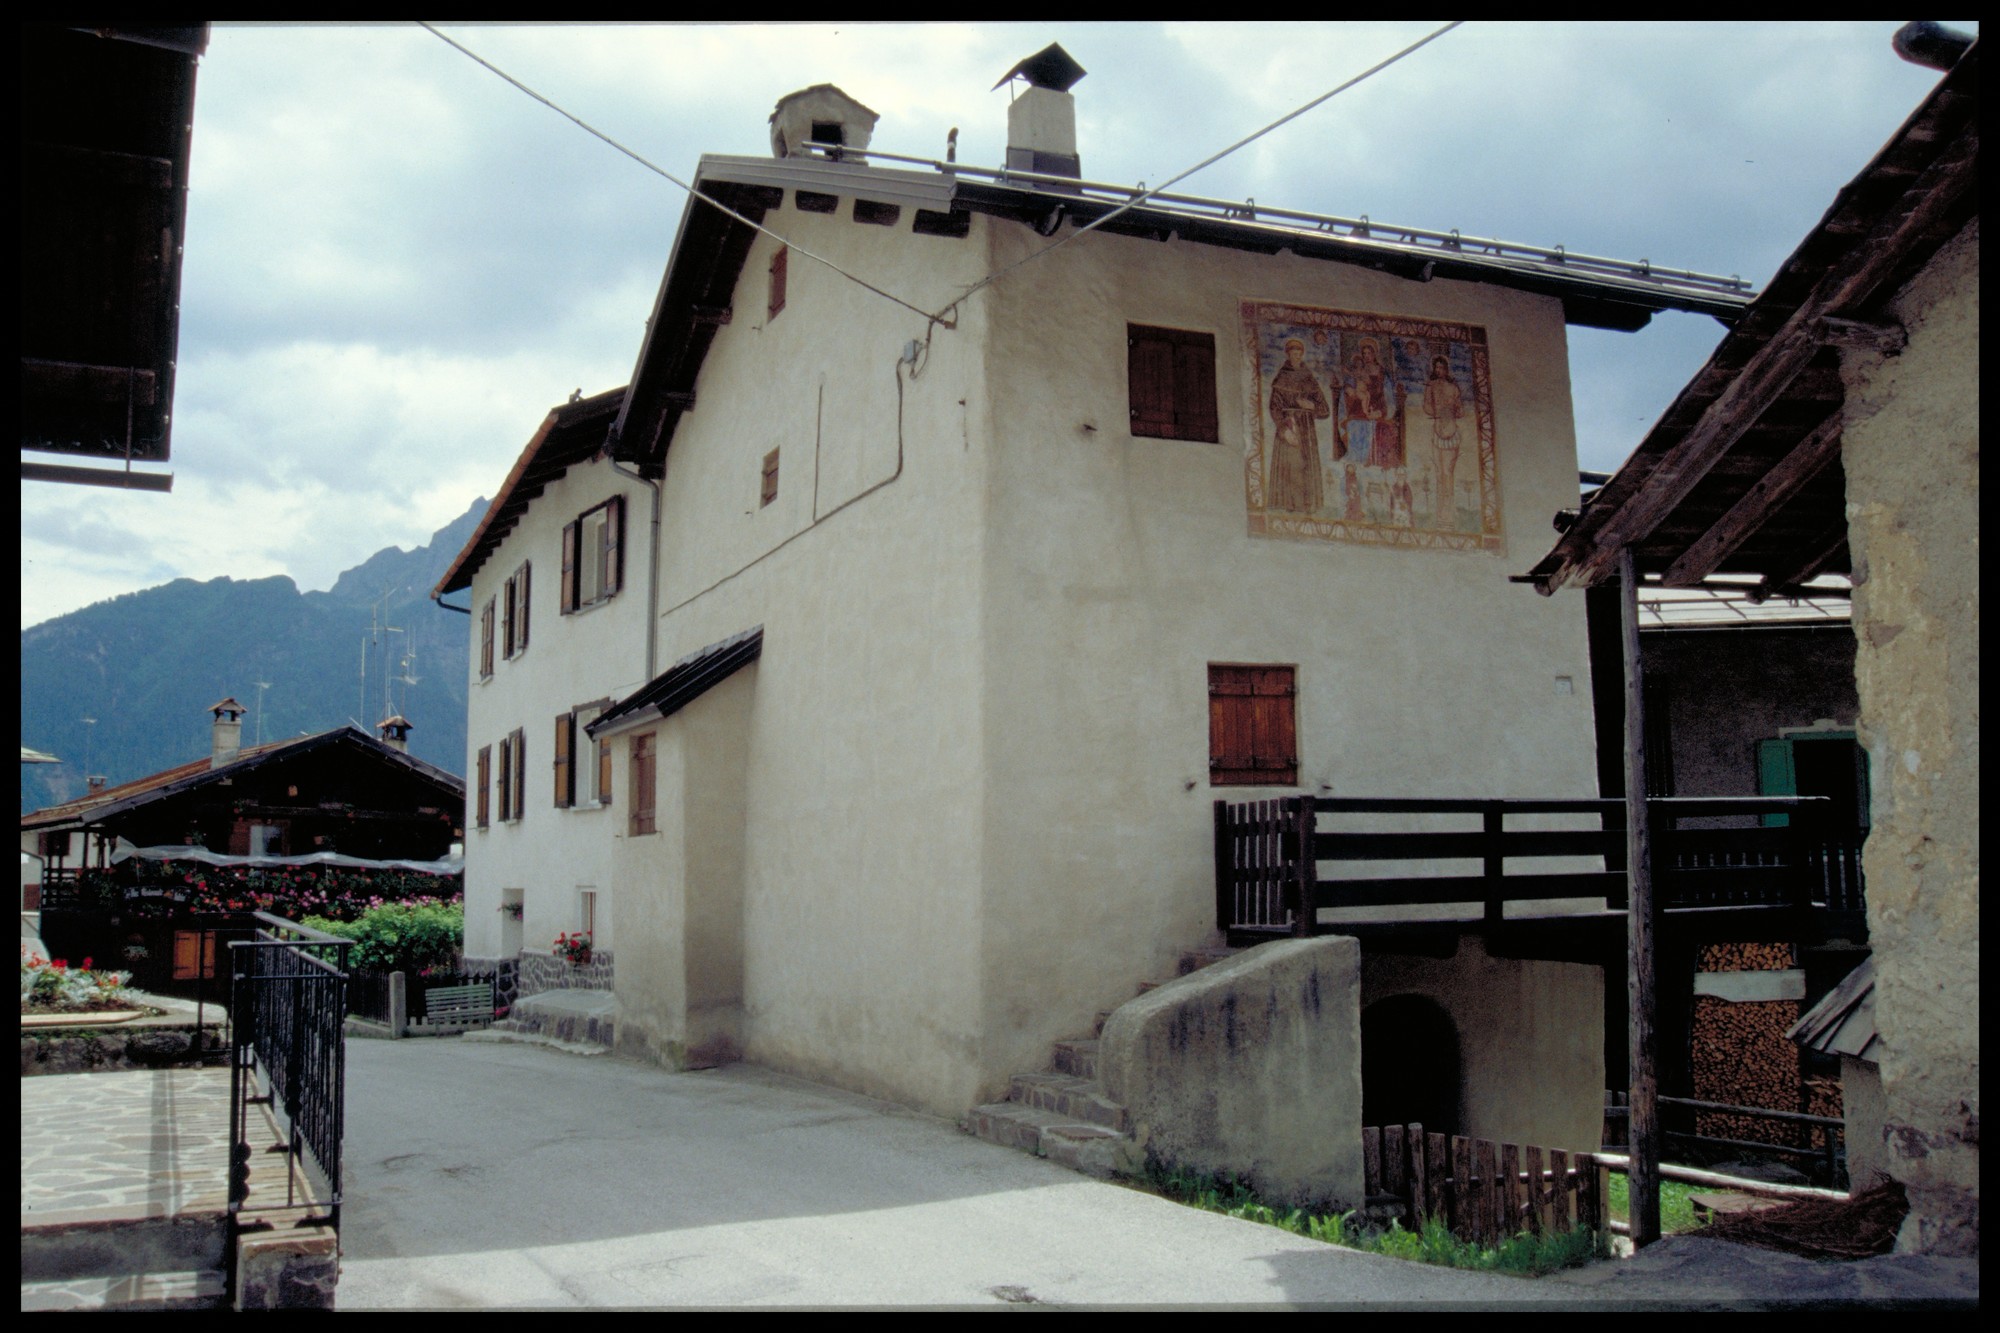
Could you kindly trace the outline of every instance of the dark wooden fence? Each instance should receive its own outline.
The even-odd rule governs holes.
[[[1506,902],[1531,899],[1604,898],[1611,909],[1622,910],[1626,899],[1624,803],[1618,800],[1517,800],[1298,797],[1214,805],[1216,926],[1237,935],[1314,933],[1319,909],[1477,903],[1489,923],[1503,919]],[[1857,830],[1838,838],[1824,823],[1831,802],[1821,797],[1654,798],[1655,879],[1667,910],[1743,906],[1853,910],[1860,897]],[[1438,817],[1458,827],[1386,831],[1322,826],[1321,816],[1407,824],[1415,817]],[[1424,872],[1387,876],[1320,874],[1327,861],[1355,869],[1382,862],[1424,863]],[[1583,862],[1582,868],[1546,869],[1554,858]],[[1522,822],[1570,824],[1565,828],[1522,827]]]
[[[1537,1235],[1605,1229],[1604,1173],[1592,1154],[1425,1132],[1420,1123],[1363,1129],[1364,1183],[1371,1215],[1388,1208],[1399,1212],[1405,1225],[1414,1229],[1437,1217],[1461,1240],[1492,1246],[1524,1232]]]

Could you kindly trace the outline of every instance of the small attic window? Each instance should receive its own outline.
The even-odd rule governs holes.
[[[844,127],[840,121],[815,121],[811,124],[810,136],[811,142],[838,146],[844,144]]]

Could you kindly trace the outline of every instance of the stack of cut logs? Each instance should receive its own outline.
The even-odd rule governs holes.
[[[1695,1099],[1789,1111],[1801,1109],[1801,1075],[1799,1049],[1783,1035],[1800,1014],[1797,1001],[1727,1001],[1711,996],[1696,996],[1691,1035],[1691,1060]],[[1789,944],[1728,943],[1705,946],[1699,966],[1703,972],[1776,971],[1794,967],[1794,954]],[[1698,1112],[1695,1132],[1705,1136],[1804,1147],[1804,1127],[1718,1112]]]

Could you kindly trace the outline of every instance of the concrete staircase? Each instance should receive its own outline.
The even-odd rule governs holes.
[[[1136,1173],[1143,1165],[1126,1109],[1108,1096],[1098,1079],[1100,1035],[1111,1011],[1098,1014],[1091,1035],[1056,1041],[1049,1071],[1013,1075],[1007,1100],[972,1108],[960,1126],[979,1139],[1029,1152],[1081,1172],[1102,1178]],[[1226,946],[1213,945],[1182,954],[1177,973],[1182,977],[1240,951]],[[1138,989],[1142,995],[1165,983],[1145,981]]]
[[[576,989],[543,992],[516,1000],[507,1018],[493,1022],[488,1028],[465,1033],[463,1040],[500,1042],[513,1041],[545,1045],[574,1054],[592,1055],[607,1053],[615,1044],[616,999],[612,991]]]

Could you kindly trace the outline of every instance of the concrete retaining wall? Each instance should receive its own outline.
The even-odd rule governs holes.
[[[1105,1025],[1100,1050],[1100,1075],[1109,1095],[1130,1110],[1136,1142],[1150,1160],[1167,1167],[1243,1180],[1269,1201],[1346,1208],[1363,1203],[1359,1008],[1361,951],[1354,938],[1330,937],[1267,944],[1172,982],[1119,1008]]]

